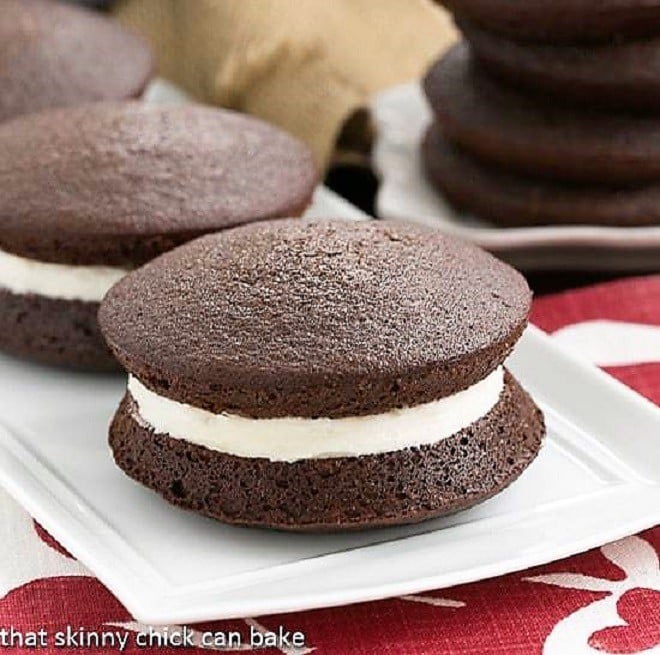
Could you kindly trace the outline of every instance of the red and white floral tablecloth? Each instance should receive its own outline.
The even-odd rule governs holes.
[[[294,655],[390,654],[513,655],[580,655],[610,653],[660,653],[660,526],[643,533],[552,564],[490,580],[416,595],[345,607],[192,626],[191,639],[205,631],[233,631],[300,630],[306,634],[306,647],[286,647],[261,651]],[[0,628],[22,632],[43,629],[52,634],[70,627],[98,631],[117,629],[134,635],[147,628],[135,623],[125,609],[88,571],[59,548],[13,501],[0,491]],[[651,400],[660,405],[660,275],[615,282],[537,299],[531,319],[568,347],[572,347]],[[110,648],[57,648],[52,644],[44,648],[0,648],[9,653],[107,653]],[[144,649],[129,640],[125,653],[200,654],[202,647]]]

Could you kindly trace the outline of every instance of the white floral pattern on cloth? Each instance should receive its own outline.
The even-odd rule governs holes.
[[[623,321],[601,320],[593,320],[570,325],[560,329],[552,334],[554,340],[567,350],[599,366],[620,366],[656,362],[660,362],[660,326],[638,324]]]
[[[649,590],[660,593],[660,565],[657,553],[649,543],[638,537],[633,536],[605,545],[600,549],[604,556],[623,571],[626,577],[622,580],[612,580],[575,573],[555,573],[524,578],[531,582],[558,586],[563,588],[607,592],[607,596],[587,605],[566,617],[556,624],[544,644],[543,655],[597,655],[603,652],[602,644],[594,645],[595,637],[604,631],[619,627],[631,627],[619,613],[618,604],[626,593],[636,590]],[[660,653],[660,645],[652,644],[649,648],[637,651],[641,655]]]

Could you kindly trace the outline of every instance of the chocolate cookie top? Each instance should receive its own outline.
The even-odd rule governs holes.
[[[432,66],[424,81],[425,91],[438,121],[448,137],[478,159],[526,174],[565,180],[616,185],[626,185],[657,181],[660,177],[660,118],[653,116],[636,116],[623,113],[600,112],[555,105],[550,99],[540,100],[517,92],[487,75],[472,59],[466,44],[459,44],[451,49],[441,60]]]
[[[660,31],[660,0],[442,0],[442,4],[455,14],[475,21],[486,29],[514,38],[552,43],[607,40],[617,37],[649,35]]]
[[[99,313],[100,326],[112,350],[125,368],[158,394],[218,413],[225,411],[255,417],[302,416],[345,416],[371,414],[428,402],[455,393],[483,379],[505,359],[526,325],[531,295],[523,276],[480,249],[425,227],[388,222],[302,221],[290,220],[255,224],[204,237],[166,254],[125,277],[106,296]]]
[[[261,121],[229,111],[193,105],[183,106],[147,105],[137,102],[95,104],[28,115],[0,125],[0,247],[14,254],[45,261],[75,264],[98,264],[133,267],[177,245],[208,232],[263,219],[297,215],[309,204],[318,177],[308,147],[285,133]]]
[[[478,60],[492,72],[514,86],[534,92],[550,94],[553,99],[586,107],[625,110],[632,109],[657,112],[660,107],[660,37],[582,45],[554,45],[523,43],[483,30],[471,22],[460,20],[459,26]]]
[[[0,15],[0,122],[21,114],[49,108],[67,106],[108,99],[119,100],[140,96],[152,74],[153,64],[151,53],[142,39],[105,16],[80,8],[49,0],[3,0]]]

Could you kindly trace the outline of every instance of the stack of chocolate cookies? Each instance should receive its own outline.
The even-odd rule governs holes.
[[[516,4],[507,0],[445,0],[465,38],[431,67],[424,80],[424,88],[436,118],[422,145],[422,156],[428,177],[455,207],[502,226],[569,224],[629,226],[660,225],[660,0],[527,0]]]

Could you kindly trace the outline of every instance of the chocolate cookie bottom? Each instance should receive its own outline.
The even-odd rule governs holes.
[[[304,460],[291,463],[233,456],[154,432],[139,420],[136,403],[126,394],[110,427],[110,444],[116,462],[129,476],[155,491],[171,503],[227,523],[299,531],[333,531],[376,527],[417,522],[467,508],[496,494],[515,480],[538,454],[545,431],[542,413],[513,377],[507,371],[501,399],[485,417],[455,435],[436,444],[387,453],[358,457]]]
[[[103,371],[119,370],[119,366],[106,345],[97,324],[98,303],[50,298],[33,294],[15,294],[6,289],[0,288],[0,348],[9,354],[43,363],[84,370]]]

